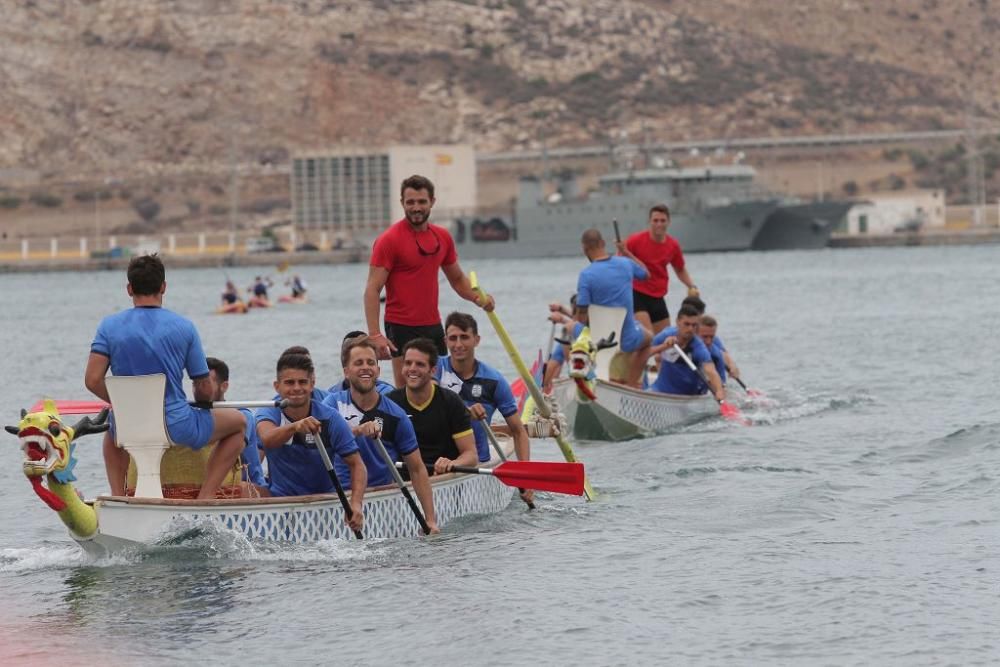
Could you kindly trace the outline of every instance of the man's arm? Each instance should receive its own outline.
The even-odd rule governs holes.
[[[690,296],[697,296],[698,292],[697,287],[686,268],[679,269],[679,271],[675,270],[675,273],[678,279],[688,288]],[[692,289],[695,293],[691,293]]]
[[[202,402],[211,403],[213,399],[213,388],[209,375],[192,380],[192,388],[195,401]]]
[[[618,241],[616,244],[619,255],[626,257],[639,266],[648,278],[649,273],[648,268],[643,261],[638,258],[627,246],[624,242]]]
[[[725,391],[720,378],[714,366],[713,362],[709,361],[702,364],[702,369],[708,381],[710,390],[715,398],[720,401],[725,399]]]
[[[740,378],[740,371],[738,367],[735,363],[728,351],[723,350],[723,360],[726,368],[731,376],[738,379]]]
[[[280,426],[269,420],[262,420],[257,423],[257,432],[262,445],[266,448],[275,448],[283,446],[294,434],[304,432],[317,433],[321,428],[321,422],[314,417],[310,416],[301,420]]]
[[[373,265],[369,267],[369,273],[364,293],[364,310],[367,328],[369,336],[378,348],[379,358],[386,359],[390,358],[390,350],[394,350],[395,346],[385,337],[381,330],[380,317],[381,312],[380,303],[380,294],[386,283],[390,272],[385,268]]]
[[[492,311],[495,305],[495,302],[492,296],[487,294],[485,303],[481,303],[479,295],[476,291],[472,289],[470,281],[457,262],[452,263],[454,264],[444,265],[441,268],[453,289],[461,298],[472,302],[481,307],[488,312]]]
[[[574,314],[574,319],[578,322],[585,324],[589,324],[588,306],[580,306],[578,305]]]
[[[110,359],[106,356],[97,353],[91,352],[89,356],[85,374],[85,384],[86,388],[99,398],[107,402],[111,402],[107,389],[105,379],[110,363]]]
[[[341,458],[348,467],[351,481],[350,505],[354,515],[348,523],[352,530],[361,530],[363,525],[363,499],[367,484],[367,469],[360,454],[356,452]]]
[[[511,416],[505,418],[506,423],[514,440],[515,453],[519,461],[526,461],[530,460],[530,441],[525,428],[518,413],[514,412]],[[488,428],[490,426],[485,424],[483,425]]]
[[[426,467],[422,459],[418,448],[402,456],[403,460],[408,469],[413,489],[416,494],[422,508],[425,520],[432,534],[440,532],[436,522],[436,516],[433,503],[433,496]]]

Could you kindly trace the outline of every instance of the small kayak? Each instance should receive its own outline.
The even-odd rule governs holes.
[[[241,301],[238,301],[233,303],[221,305],[216,312],[219,314],[242,314],[246,313],[248,308],[246,304]]]
[[[269,299],[260,297],[251,297],[248,301],[248,307],[255,308],[268,308],[273,306]]]
[[[304,304],[308,303],[308,298],[305,296],[296,297],[289,295],[281,295],[278,299],[279,303]]]

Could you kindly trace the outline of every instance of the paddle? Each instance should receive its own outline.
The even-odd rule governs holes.
[[[495,310],[487,314],[502,344],[536,404],[536,409],[541,416],[547,419],[551,418],[552,412],[542,393],[524,363],[519,353],[499,319]],[[567,462],[576,464],[577,460],[571,446],[561,433],[556,433],[555,439]],[[486,294],[478,283],[476,274],[473,270],[469,275],[471,287],[485,300]],[[593,500],[596,495],[585,476],[584,478],[584,494],[588,500]]]
[[[754,389],[749,389],[745,383],[738,377],[734,376],[730,373],[730,377],[736,381],[739,385],[749,396],[756,397],[762,397],[764,394],[758,390]]]
[[[744,417],[736,406],[726,403],[722,400],[716,399],[720,408],[720,412],[725,419],[738,422],[749,427],[752,423]],[[697,374],[711,393],[711,386],[703,371],[695,365],[688,355],[676,343],[672,346],[689,368]]]
[[[484,474],[491,475],[507,486],[520,487],[571,495],[585,495],[585,483],[584,466],[580,462],[506,461],[493,468],[485,468],[461,466],[453,466],[450,472],[469,474]],[[433,470],[433,465],[427,464],[428,470]],[[396,463],[396,467],[401,467],[403,463]]]
[[[406,486],[395,465],[395,463],[389,455],[380,437],[375,437],[374,441],[383,460],[389,468],[394,479],[420,526],[422,531],[425,535],[429,535],[431,531],[423,515]]]
[[[210,402],[188,401],[189,405],[203,409],[224,408],[253,408],[276,407],[283,408],[287,406],[287,399],[260,401],[218,401]],[[59,412],[64,415],[75,414],[97,414],[103,409],[112,407],[107,403],[97,400],[56,400],[54,402]],[[44,410],[44,401],[38,401],[27,412],[38,412]]]
[[[333,484],[346,516],[349,521],[353,516],[353,511],[346,496],[344,489],[335,471],[331,460],[326,450],[326,447],[320,432],[316,432],[315,436],[317,444],[317,449]],[[362,540],[363,536],[360,530],[352,530],[358,540]]]
[[[502,462],[507,462],[507,458],[489,424],[488,424],[484,418],[482,425],[486,433],[488,440]],[[529,510],[535,509],[534,503],[530,501],[525,501],[526,504]],[[518,491],[523,494],[525,489],[519,487]]]
[[[617,219],[613,219],[613,224],[616,240],[616,242],[621,242],[621,238]]]

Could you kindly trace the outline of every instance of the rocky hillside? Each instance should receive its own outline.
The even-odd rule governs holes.
[[[292,151],[329,145],[469,141],[482,150],[599,143],[622,130],[656,139],[963,127],[969,114],[990,123],[999,116],[1000,69],[994,45],[1000,33],[997,8],[988,0],[789,0],[785,2],[668,0],[430,0],[426,2],[302,0],[80,0],[71,3],[15,0],[6,3],[0,38],[0,169],[38,171],[45,179],[82,180],[178,170],[223,172],[232,158],[254,166],[285,162]]]

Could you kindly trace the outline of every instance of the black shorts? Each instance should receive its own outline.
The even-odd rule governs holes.
[[[403,348],[406,343],[417,338],[427,338],[434,342],[440,356],[447,356],[447,350],[444,340],[444,329],[440,323],[432,325],[418,326],[411,326],[396,324],[385,321],[385,336],[398,348],[392,353],[392,357],[401,357]]]
[[[669,320],[669,313],[664,297],[653,297],[637,291],[633,289],[633,300],[635,312],[646,311],[649,315],[651,322],[655,323],[664,320]]]

